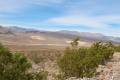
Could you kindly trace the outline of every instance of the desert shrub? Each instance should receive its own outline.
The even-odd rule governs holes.
[[[45,57],[41,54],[40,54],[39,50],[38,52],[34,51],[35,52],[32,52],[29,54],[28,55],[30,59],[31,60],[35,63],[37,64],[43,62],[44,62]]]
[[[33,79],[38,80],[47,80],[47,78],[48,72],[46,71],[43,71],[35,73],[32,75],[34,76],[32,80],[35,80]]]
[[[10,52],[7,48],[3,47],[4,46],[0,44],[0,80],[46,80],[46,79],[42,77],[45,76],[41,73],[37,74],[39,73],[28,73],[28,71],[31,67],[31,65],[28,61],[27,58],[19,53],[14,53],[14,54]]]
[[[89,49],[89,53],[90,52],[89,56],[95,58],[97,64],[105,64],[106,60],[107,61],[113,56],[114,52],[114,48],[111,43],[107,42],[109,43],[96,42],[98,43],[94,43]]]
[[[77,48],[79,43],[80,38],[78,37],[76,37],[71,43],[72,48]]]
[[[38,63],[43,64],[48,61],[53,61],[51,62],[55,61],[56,61],[56,60],[60,55],[61,57],[62,52],[63,54],[63,49],[57,49],[59,50],[53,49],[48,49],[42,50],[43,49],[39,50],[31,50],[27,52],[26,53],[27,58],[28,58],[33,62],[36,64],[40,64]],[[25,53],[25,52],[24,51],[24,53]]]
[[[58,60],[58,64],[61,70],[64,72],[65,76],[70,77],[81,77],[88,76],[88,77],[92,75],[94,75],[95,72],[91,73],[91,71],[95,71],[93,69],[95,68],[91,65],[95,65],[96,64],[92,63],[94,60],[95,59],[90,59],[92,58],[87,56],[88,52],[87,54],[88,49],[84,48],[80,48],[80,49],[77,50],[76,48],[76,50],[70,49],[71,50],[67,49],[68,50],[64,52],[66,53]]]
[[[114,47],[116,52],[120,52],[120,45],[118,45]]]
[[[101,65],[105,64],[105,62],[109,60],[113,56],[114,50],[111,43],[107,43],[97,42],[98,43],[94,43],[90,48],[79,48],[75,46],[74,48],[73,46],[71,47],[66,49],[64,55],[60,58],[58,60],[58,65],[63,73],[63,75],[64,73],[66,77],[91,77],[96,75],[96,68],[97,68],[99,64],[103,64]]]
[[[58,73],[60,74],[55,74],[53,77],[55,78],[52,80],[66,80],[66,76],[62,73]]]

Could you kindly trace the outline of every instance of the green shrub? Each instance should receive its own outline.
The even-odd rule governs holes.
[[[45,57],[41,54],[40,54],[39,50],[38,52],[35,51],[29,54],[28,55],[30,59],[31,60],[35,63],[38,64],[39,63],[44,62]]]
[[[112,57],[114,53],[114,47],[110,44],[112,43],[108,43],[96,42],[98,43],[94,43],[89,49],[90,54],[89,55],[90,57],[94,57],[96,61],[97,64],[105,64],[105,62],[111,58],[112,58]]]
[[[31,65],[28,61],[26,57],[18,53],[14,53],[14,54],[12,53],[7,49],[0,44],[0,80],[46,80],[45,76],[44,74],[40,72],[41,73],[28,73],[28,71],[31,67]]]
[[[96,64],[90,63],[94,61],[94,59],[89,59],[92,57],[87,57],[88,52],[87,54],[88,49],[82,48],[81,48],[77,50],[70,49],[72,50],[67,50],[65,54],[64,55],[63,57],[58,60],[58,64],[60,68],[65,74],[65,76],[70,77],[82,77],[86,76],[90,77],[90,76],[94,75],[95,72],[92,73],[90,71],[92,70],[93,72],[94,67],[91,66]],[[90,66],[89,68],[87,67]],[[90,73],[88,73],[89,71]]]
[[[71,42],[71,46],[74,48],[77,48],[78,47],[80,38],[78,37],[76,38]]]
[[[31,80],[47,80],[47,78],[48,72],[46,71],[40,71],[42,72],[34,73],[33,77],[35,77]]]
[[[120,52],[120,45],[118,45],[114,47],[116,52]]]
[[[91,77],[96,75],[96,68],[97,68],[99,64],[105,64],[105,62],[112,58],[114,51],[114,49],[111,43],[107,43],[97,42],[98,43],[94,43],[90,48],[77,48],[72,46],[71,48],[67,48],[65,51],[64,55],[60,58],[58,60],[58,65],[63,73],[63,75],[64,73],[66,77]]]
[[[62,73],[60,73],[56,75],[55,73],[54,77],[54,80],[66,80],[66,76]]]

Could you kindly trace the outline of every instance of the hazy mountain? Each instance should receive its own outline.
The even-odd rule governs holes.
[[[97,41],[111,41],[115,43],[120,43],[120,38],[118,37],[105,36],[105,35],[98,33],[83,32],[71,31],[64,30],[60,31],[53,31],[55,32],[50,31],[46,31],[31,29],[22,28],[14,26],[12,27],[6,27],[0,26],[0,40],[3,42],[12,43],[10,44],[17,42],[15,43],[19,42],[23,43],[36,44],[46,44],[51,43],[62,44],[62,43],[64,44],[66,40],[70,40],[78,36],[80,36],[81,40],[84,41],[90,42]]]

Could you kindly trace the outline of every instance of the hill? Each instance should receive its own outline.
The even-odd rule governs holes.
[[[84,44],[82,45],[86,44],[96,41],[102,41],[107,42],[105,41],[110,41],[114,43],[120,43],[120,38],[118,37],[106,36],[102,34],[98,33],[83,32],[71,31],[64,30],[60,31],[48,31],[40,30],[30,29],[22,28],[14,26],[9,26],[11,27],[5,26],[0,26],[0,41],[5,44],[8,45],[43,45],[52,46],[50,45],[57,46],[68,46],[68,43],[74,38],[78,36],[81,38],[81,44]]]

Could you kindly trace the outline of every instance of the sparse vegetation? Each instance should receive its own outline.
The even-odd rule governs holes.
[[[55,80],[65,80],[66,78],[73,77],[82,77],[80,78],[87,77],[92,77],[96,75],[96,70],[98,66],[98,65],[102,65],[106,64],[106,62],[112,58],[114,51],[115,48],[115,51],[119,51],[119,46],[115,47],[110,42],[106,43],[98,42],[94,43],[91,47],[87,48],[80,48],[79,45],[79,38],[77,37],[76,39],[71,42],[71,47],[67,47],[63,54],[62,55],[60,54],[64,51],[46,50],[30,50],[27,55],[26,53],[27,58],[23,55],[20,54],[22,53],[13,53],[11,52],[2,45],[0,45],[0,80],[47,80],[47,72],[43,71],[34,72],[28,71],[30,70],[32,66],[27,59],[28,58],[32,61],[36,63],[36,65],[40,65],[38,63],[44,64],[46,62],[50,60],[56,63],[56,59],[58,58],[57,63],[62,73],[59,74],[54,76],[55,78]]]
[[[7,49],[0,44],[0,80],[44,80],[48,79],[46,77],[47,75],[43,72],[34,73],[30,73],[29,70],[31,67],[31,65],[28,61],[26,57],[18,53],[14,53],[14,54],[12,53]]]
[[[33,61],[33,62],[37,64],[43,62],[44,62],[44,56],[41,54],[40,54],[39,50],[38,52],[34,51],[35,52],[30,52],[32,53],[28,54],[29,59]]]
[[[42,63],[43,63],[50,60],[51,61],[55,61],[63,52],[63,50],[54,50],[52,49],[48,50],[50,49],[47,49],[43,50],[33,50],[32,52],[32,50],[27,53],[26,51],[27,54],[25,55],[32,61],[37,64]]]
[[[73,44],[77,44],[74,46],[72,45],[72,47],[67,48],[65,51],[64,55],[60,58],[58,60],[58,65],[63,73],[63,75],[64,73],[66,77],[91,77],[96,75],[96,68],[99,67],[97,66],[101,64],[102,65],[106,63],[106,61],[107,61],[112,58],[114,51],[114,47],[113,49],[112,43],[108,42],[110,43],[105,43],[99,42],[95,43],[89,48],[78,48],[78,44],[75,43],[78,43],[78,40],[75,39],[72,43]]]
[[[56,75],[54,75],[54,80],[66,80],[66,76],[64,74],[60,73]]]
[[[120,52],[120,45],[116,45],[118,46],[115,46],[115,50],[116,52]]]
[[[71,43],[72,48],[74,48],[74,49],[78,47],[79,42],[80,38],[78,37],[74,39]]]

